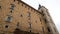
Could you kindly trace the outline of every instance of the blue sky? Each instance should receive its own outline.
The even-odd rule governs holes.
[[[51,16],[59,32],[60,32],[60,0],[21,0],[23,1],[36,9],[38,9],[39,4],[44,6],[48,9]]]

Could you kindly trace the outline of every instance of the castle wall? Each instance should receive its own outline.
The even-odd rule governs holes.
[[[18,0],[0,0],[0,34],[4,34],[2,33],[7,34],[14,34],[15,29],[17,28],[23,31],[31,32],[35,33],[44,34],[51,34],[51,32],[48,32],[47,26],[49,26],[45,23],[44,19],[43,14],[37,10],[36,10],[23,2]]]

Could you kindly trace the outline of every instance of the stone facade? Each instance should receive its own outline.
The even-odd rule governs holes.
[[[40,4],[38,10],[35,9],[27,4],[20,0],[0,0],[0,34],[59,34],[54,23],[53,22],[50,15],[49,16],[48,8],[47,10],[44,6],[40,6]]]

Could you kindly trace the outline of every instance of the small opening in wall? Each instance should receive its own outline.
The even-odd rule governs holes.
[[[28,18],[29,21],[31,18]]]
[[[31,33],[31,30],[30,31]]]
[[[31,13],[29,11],[28,13],[27,11],[27,15],[29,18]]]
[[[31,22],[27,22],[29,23],[29,29],[31,29]]]
[[[12,9],[10,12],[12,13]]]
[[[0,8],[1,10],[1,5]]]
[[[23,7],[23,4],[22,5]]]
[[[8,25],[6,25],[5,28],[8,28]]]
[[[48,29],[48,32],[50,32],[50,28],[46,28]]]
[[[17,22],[17,28],[19,26],[19,22]]]
[[[44,20],[46,24],[47,22],[46,17]]]
[[[22,13],[20,16],[23,17]]]
[[[44,32],[44,27],[42,27],[42,31]]]

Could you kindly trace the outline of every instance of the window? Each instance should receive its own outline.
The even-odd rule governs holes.
[[[40,17],[40,22],[42,25],[42,19]]]
[[[46,28],[48,29],[48,32],[50,32],[50,28]]]
[[[23,7],[23,4],[22,5]]]
[[[29,28],[31,33],[31,24],[32,23],[28,22],[29,24]]]
[[[20,16],[23,17],[22,13]]]
[[[19,27],[19,22],[17,22],[17,27]]]
[[[44,20],[46,24],[47,22],[46,17]]]
[[[12,9],[10,12],[12,13]]]
[[[1,5],[0,8],[1,10]]]
[[[14,4],[11,4],[11,5],[10,9],[13,10],[14,10]]]
[[[5,28],[8,28],[8,25],[6,25]]]
[[[30,30],[31,28],[31,23],[29,24],[30,26]]]
[[[31,23],[29,22],[28,21],[29,25],[30,30],[31,28]]]
[[[12,18],[12,16],[7,16],[5,20],[7,22],[11,22]]]
[[[31,30],[30,31],[31,33]]]
[[[27,16],[30,17],[30,12],[27,12]]]
[[[30,18],[27,19],[30,20]]]

